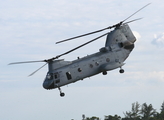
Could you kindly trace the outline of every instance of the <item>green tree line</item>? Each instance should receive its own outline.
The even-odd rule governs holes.
[[[132,107],[130,111],[128,111],[124,112],[124,117],[122,118],[118,115],[111,116],[113,115],[111,115],[105,116],[104,120],[164,120],[164,101],[162,104],[160,110],[160,112],[157,112],[156,109],[153,108],[152,104],[149,104],[149,105],[146,103],[144,103],[141,105],[137,102],[133,103],[132,102]],[[85,118],[83,114],[83,119],[81,120],[103,120],[101,119],[100,118],[95,116],[91,117],[87,117]]]

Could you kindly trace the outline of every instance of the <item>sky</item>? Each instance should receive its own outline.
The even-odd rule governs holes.
[[[160,108],[164,99],[164,72],[163,68],[164,62],[164,35],[163,24],[164,14],[161,12],[164,11],[164,0],[140,0],[136,1],[128,0],[123,1],[119,0],[55,0],[0,0],[0,57],[1,55],[0,64],[0,119],[5,120],[30,120],[72,120],[70,119],[81,120],[83,113],[87,117],[97,116],[104,120],[104,115],[113,115],[117,114],[124,118],[123,112],[130,111],[132,103],[137,102],[141,104],[145,103],[152,104],[155,109],[160,113]],[[129,24],[137,39],[135,44],[135,48],[125,62],[126,63],[123,67],[125,74],[120,74],[118,69],[111,71],[110,70],[106,76],[100,74],[66,86],[62,87],[62,91],[66,93],[65,97],[61,98],[57,89],[51,90],[47,90],[43,89],[42,84],[47,72],[47,66],[42,69],[34,75],[30,77],[27,76],[44,64],[42,63],[38,63],[18,65],[8,65],[8,63],[20,61],[37,60],[44,60],[61,54],[73,48],[106,32],[107,31],[61,44],[55,44],[55,42],[71,37],[104,28],[115,24],[123,20],[148,3],[152,4],[141,11],[128,20],[131,20],[142,17],[143,19]],[[105,36],[103,38],[60,58],[69,61],[97,52],[105,45]]]

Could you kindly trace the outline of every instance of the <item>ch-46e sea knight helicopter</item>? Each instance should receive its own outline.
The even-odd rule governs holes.
[[[43,60],[35,61],[18,62],[10,63],[10,65],[13,64],[31,63],[38,62],[46,62],[44,65],[28,76],[32,75],[48,64],[48,71],[45,79],[43,83],[43,87],[46,89],[53,89],[58,88],[60,92],[60,96],[63,97],[65,94],[61,91],[60,87],[68,84],[76,82],[85,78],[93,76],[97,74],[101,73],[106,76],[108,70],[109,71],[115,69],[120,68],[119,72],[124,74],[124,69],[123,71],[122,67],[125,63],[124,62],[128,57],[134,47],[134,43],[136,39],[128,25],[128,23],[141,19],[141,18],[126,22],[127,20],[138,12],[150,4],[150,3],[140,9],[124,20],[119,23],[112,26],[107,27],[103,29],[99,30],[89,33],[71,38],[57,42],[58,43],[64,42],[67,41],[81,37],[100,32],[106,30],[114,28],[113,30],[102,35],[94,39],[75,48],[71,50],[52,58]],[[96,40],[107,35],[105,46],[99,50],[99,52],[87,56],[82,58],[77,58],[76,60],[72,61],[64,61],[64,59],[58,59],[58,58],[67,54]]]

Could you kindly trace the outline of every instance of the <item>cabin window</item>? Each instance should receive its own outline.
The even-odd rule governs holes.
[[[72,79],[71,73],[70,72],[66,72],[66,75],[68,80]]]
[[[78,72],[82,72],[81,68],[78,68]]]
[[[124,46],[122,42],[117,44],[119,45],[118,46],[121,48]]]
[[[91,67],[89,68],[93,68],[93,65],[92,64],[88,65]]]
[[[110,59],[108,58],[106,58],[106,62],[110,62]]]
[[[94,65],[99,66],[99,63],[97,62],[94,63],[96,64]]]

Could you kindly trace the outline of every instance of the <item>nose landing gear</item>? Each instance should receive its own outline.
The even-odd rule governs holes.
[[[61,97],[64,97],[65,95],[65,93],[63,93],[58,85],[55,85],[58,87],[60,94]]]
[[[65,96],[65,93],[60,93],[60,96],[63,97]]]
[[[60,94],[61,97],[64,97],[65,95],[66,94],[62,92],[60,88],[61,87],[58,87]]]

